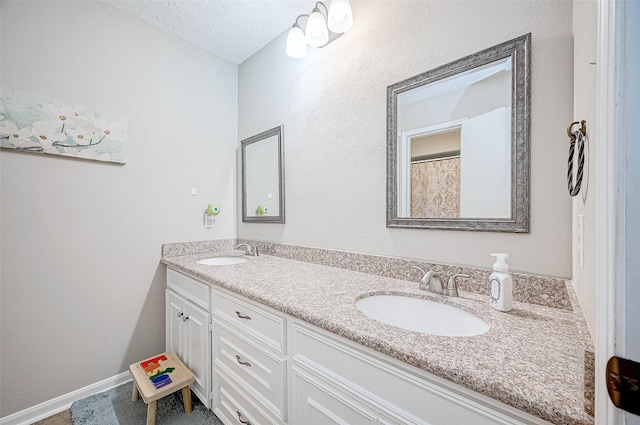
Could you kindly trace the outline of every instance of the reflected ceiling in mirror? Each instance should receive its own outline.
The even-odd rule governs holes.
[[[282,125],[242,141],[242,204],[243,222],[285,223],[284,202],[283,135]]]
[[[529,55],[530,34],[527,34],[395,84],[388,87],[387,208],[387,226],[441,229],[528,232],[529,228]]]

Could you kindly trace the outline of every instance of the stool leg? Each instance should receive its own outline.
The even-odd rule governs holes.
[[[191,387],[187,386],[182,389],[183,399],[184,409],[186,414],[188,414],[192,413],[192,402],[191,397],[190,388]]]
[[[138,401],[139,397],[139,392],[136,384],[134,380],[133,384],[132,393],[132,401]]]
[[[156,401],[153,401],[148,404],[146,425],[155,425],[156,409]]]

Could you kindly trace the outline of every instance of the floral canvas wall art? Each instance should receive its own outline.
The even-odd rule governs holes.
[[[127,134],[127,117],[98,111],[88,107],[66,103],[58,100],[7,88],[0,88],[0,147],[24,152],[52,154],[107,162],[126,163]]]

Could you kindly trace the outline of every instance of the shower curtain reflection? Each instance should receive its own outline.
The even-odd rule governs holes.
[[[429,160],[411,162],[411,217],[460,218],[460,156],[455,157],[441,158]]]

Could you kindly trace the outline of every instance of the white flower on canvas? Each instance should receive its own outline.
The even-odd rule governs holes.
[[[15,145],[22,146],[26,142],[33,143],[31,137],[33,134],[32,130],[26,127],[22,128],[18,128],[18,126],[12,121],[6,120],[4,121],[0,121],[0,136],[8,137],[8,140]]]
[[[71,128],[66,131],[66,134],[72,138],[75,143],[82,146],[86,146],[98,144],[101,140],[102,135],[100,130],[95,126],[93,122],[88,122],[81,125],[77,125],[75,128]]]
[[[59,106],[49,103],[43,104],[43,112],[48,115],[52,119],[59,120],[62,125],[63,123],[63,132],[65,127],[67,128],[75,126],[78,121],[83,121],[89,118],[82,113],[87,109],[85,107],[78,105],[63,105]]]
[[[44,150],[49,149],[54,143],[66,140],[66,135],[58,131],[59,123],[53,120],[46,121],[37,121],[32,124],[33,134]]]
[[[99,130],[101,136],[107,137],[111,140],[118,141],[122,141],[124,137],[122,137],[125,126],[124,122],[121,121],[111,122],[103,118],[97,119],[96,125]]]

